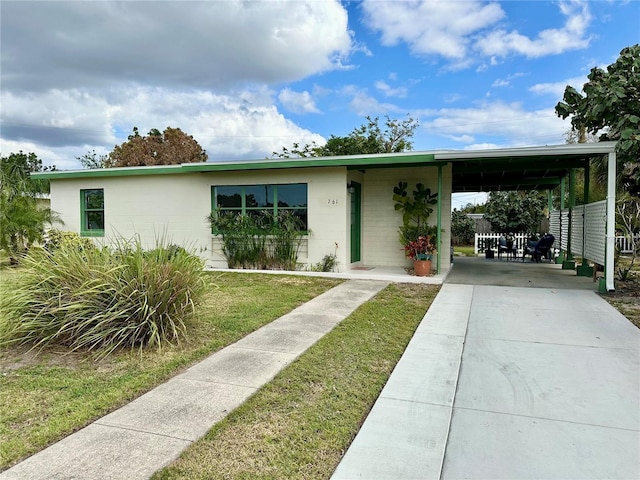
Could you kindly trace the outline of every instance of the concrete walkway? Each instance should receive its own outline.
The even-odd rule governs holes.
[[[0,474],[1,480],[74,479],[90,480],[117,479],[145,479],[177,458],[180,453],[255,392],[356,309],[386,286],[389,282],[353,280],[339,285],[210,357],[130,403]]]
[[[485,285],[493,280],[484,270],[483,285],[463,284],[464,276],[458,273],[459,284],[445,284],[424,318],[361,429],[332,478],[336,479],[583,479],[587,478],[640,479],[640,331],[585,284],[583,289],[535,288]],[[514,276],[512,282],[528,282],[526,273]],[[457,265],[448,280],[455,279]],[[494,268],[512,268],[506,264]]]

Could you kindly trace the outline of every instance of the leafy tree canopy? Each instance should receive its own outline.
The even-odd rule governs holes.
[[[491,224],[494,231],[502,233],[538,233],[540,223],[543,218],[546,205],[546,201],[543,195],[536,191],[525,192],[515,191],[503,192],[500,191],[496,192],[491,192],[486,203],[486,210],[484,216]]]
[[[137,127],[133,127],[133,132],[123,144],[115,147],[104,162],[105,167],[120,167],[154,165],[166,165],[186,163],[203,162],[207,160],[208,156],[193,137],[186,134],[178,128],[167,127],[163,132],[153,128],[146,136],[140,136]],[[87,165],[92,168],[92,163],[99,165],[100,158],[88,154]]]
[[[615,63],[608,66],[606,71],[600,68],[592,68],[587,81],[582,88],[583,94],[570,85],[566,87],[563,98],[555,107],[556,114],[564,119],[570,116],[573,129],[578,132],[583,131],[592,134],[600,134],[600,140],[618,140],[617,150],[618,158],[621,169],[623,187],[632,191],[636,194],[640,192],[640,46],[637,44],[623,49]]]
[[[42,238],[46,225],[54,219],[51,210],[39,203],[38,198],[40,194],[48,192],[49,185],[47,181],[31,179],[30,173],[45,170],[55,170],[55,167],[42,167],[42,161],[33,153],[26,154],[21,151],[5,157],[0,157],[0,246],[9,256],[12,263],[17,263],[18,255],[26,250],[31,243]]]
[[[418,121],[410,117],[403,120],[392,119],[387,116],[383,126],[381,128],[379,117],[373,118],[366,116],[367,123],[355,128],[349,135],[343,137],[331,135],[326,144],[320,147],[316,143],[301,145],[296,143],[290,148],[283,147],[282,152],[273,152],[273,157],[285,158],[296,157],[317,157],[401,152],[412,150],[413,145],[411,140],[416,129],[419,125]]]
[[[84,168],[90,169],[105,168],[109,160],[109,155],[98,155],[94,149],[80,157],[76,157],[80,162]]]
[[[485,204],[477,204],[467,203],[464,207],[460,208],[460,212],[465,214],[470,213],[477,214],[484,213],[486,209],[486,208]]]

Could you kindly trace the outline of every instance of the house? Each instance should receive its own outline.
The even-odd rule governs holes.
[[[343,272],[362,266],[410,266],[398,238],[398,228],[402,222],[400,213],[394,209],[393,188],[400,182],[407,182],[411,190],[419,182],[438,194],[438,204],[429,222],[438,228],[438,253],[434,261],[437,271],[445,275],[450,267],[450,250],[451,196],[453,192],[532,189],[547,190],[561,186],[562,190],[575,168],[588,168],[590,157],[608,155],[610,170],[615,180],[615,142],[602,142],[591,144],[565,145],[469,151],[439,151],[329,157],[198,163],[176,165],[45,172],[33,176],[51,180],[51,208],[59,214],[68,230],[108,243],[118,236],[127,238],[138,234],[144,243],[152,244],[157,236],[167,235],[172,243],[188,245],[212,267],[225,268],[227,263],[221,252],[220,240],[212,231],[205,217],[217,209],[234,209],[246,213],[253,209],[290,209],[306,222],[308,230],[299,262],[307,266],[317,263],[327,254],[336,253],[339,267]],[[612,186],[606,206],[612,213],[615,190]],[[613,234],[608,225],[599,234],[608,241]]]

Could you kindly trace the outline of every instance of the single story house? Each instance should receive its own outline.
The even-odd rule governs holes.
[[[51,208],[61,216],[66,229],[108,243],[117,236],[127,238],[138,235],[144,243],[152,244],[158,236],[166,235],[172,243],[186,245],[199,254],[211,267],[226,268],[219,240],[205,219],[213,210],[229,208],[247,213],[252,209],[291,209],[306,222],[308,230],[299,262],[308,266],[321,261],[325,255],[336,253],[339,270],[344,271],[365,266],[409,266],[398,237],[398,229],[402,222],[401,213],[394,209],[393,189],[400,182],[408,182],[410,192],[420,182],[437,194],[438,202],[429,222],[438,228],[438,253],[433,263],[439,273],[446,274],[450,267],[451,221],[451,197],[453,192],[533,189],[548,190],[564,184],[575,168],[588,168],[590,157],[608,155],[612,179],[607,205],[610,220],[600,234],[613,244],[613,203],[615,199],[615,142],[466,151],[445,150],[331,157],[272,159],[245,161],[196,163],[173,165],[47,172],[37,173],[33,177],[50,179]],[[613,268],[613,251],[606,261]],[[225,201],[233,197],[237,203]]]

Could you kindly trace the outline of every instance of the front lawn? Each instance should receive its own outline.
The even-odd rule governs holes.
[[[126,351],[111,355],[99,362],[83,352],[69,354],[61,347],[50,348],[37,354],[20,347],[3,347],[0,351],[0,470],[77,430],[105,414],[123,405],[171,377],[191,364],[230,344],[312,298],[338,284],[340,280],[322,278],[266,274],[210,273],[206,299],[189,328],[189,337],[179,346],[142,353]],[[20,273],[20,269],[0,269],[0,297]]]
[[[356,311],[226,418],[214,426],[206,436],[186,450],[174,464],[154,475],[154,480],[179,479],[325,479],[330,477],[357,432],[439,289],[434,285],[392,284]]]

